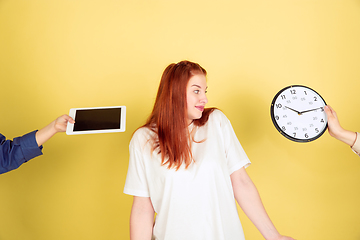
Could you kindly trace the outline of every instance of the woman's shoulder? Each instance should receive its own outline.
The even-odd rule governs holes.
[[[134,132],[132,138],[130,142],[130,145],[135,144],[137,145],[138,144],[142,145],[147,142],[154,137],[155,133],[154,131],[147,127],[140,127]]]
[[[149,127],[144,126],[139,128],[133,133],[133,138],[147,138],[145,139],[152,138],[154,136],[155,132],[155,130],[154,129],[150,129]]]
[[[220,110],[218,109],[216,109],[210,114],[209,119],[210,121],[214,121],[218,122],[229,121],[225,114]]]

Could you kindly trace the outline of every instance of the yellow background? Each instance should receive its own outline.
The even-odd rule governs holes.
[[[221,108],[231,121],[239,139],[252,162],[248,172],[258,188],[269,215],[280,232],[298,239],[308,240],[331,239],[360,240],[360,159],[344,144],[332,138],[326,133],[316,141],[304,144],[289,141],[277,132],[270,119],[270,104],[275,94],[284,87],[294,84],[306,85],[318,91],[337,112],[343,126],[348,129],[360,131],[360,103],[358,95],[360,84],[360,0],[226,0],[222,1],[194,0],[173,1],[165,0],[149,1],[101,0],[0,0],[0,77],[1,81],[0,132],[10,139],[46,125],[72,107],[90,107],[127,105],[127,132],[120,133],[68,136],[64,133],[58,134],[44,145],[44,155],[32,160],[18,169],[0,176],[0,240],[104,240],[129,239],[128,222],[133,197],[122,194],[128,163],[128,143],[134,130],[143,123],[151,111],[161,74],[168,64],[186,59],[200,63],[208,72],[208,105]],[[239,208],[240,216],[247,239],[264,239]]]

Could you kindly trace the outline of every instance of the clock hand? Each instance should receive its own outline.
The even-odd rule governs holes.
[[[321,109],[321,107],[313,109],[300,112],[300,114],[306,113],[307,112],[314,111],[318,109]]]
[[[286,106],[285,107],[295,112],[299,115],[303,114],[302,113],[293,109]]]

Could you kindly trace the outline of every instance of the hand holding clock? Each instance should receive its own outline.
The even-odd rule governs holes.
[[[357,133],[342,128],[340,124],[336,113],[333,108],[332,108],[328,105],[324,108],[328,118],[328,131],[331,136],[345,143],[350,146],[353,146],[355,142],[357,137]]]

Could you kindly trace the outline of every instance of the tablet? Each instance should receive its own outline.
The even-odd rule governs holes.
[[[75,124],[69,123],[67,125],[66,134],[70,135],[79,134],[109,133],[110,132],[125,132],[126,110],[126,106],[112,106],[110,107],[104,107],[82,108],[74,108],[70,109],[69,115],[75,120]]]

